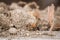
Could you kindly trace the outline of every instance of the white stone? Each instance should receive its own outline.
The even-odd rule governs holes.
[[[15,28],[10,28],[9,31],[9,33],[13,33],[13,34],[17,33],[17,29]]]

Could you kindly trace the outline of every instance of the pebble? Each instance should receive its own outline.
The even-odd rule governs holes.
[[[9,30],[9,34],[10,33],[14,34],[17,33],[17,29],[15,28],[10,28]]]
[[[31,34],[27,33],[26,32],[26,36],[29,36]]]

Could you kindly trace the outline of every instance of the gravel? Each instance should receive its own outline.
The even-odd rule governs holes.
[[[51,38],[52,36],[50,34],[42,34],[43,32],[42,32],[43,30],[47,30],[49,25],[48,25],[48,21],[47,18],[49,17],[47,16],[47,8],[43,10],[39,10],[38,8],[32,9],[28,4],[25,4],[25,6],[23,7],[22,6],[19,6],[20,4],[19,3],[11,3],[11,5],[6,5],[5,3],[2,3],[0,4],[0,37],[10,37],[10,38],[18,38],[18,37],[33,37],[33,38],[31,38],[31,40],[35,39],[36,40],[35,38],[38,38],[37,40],[41,39],[41,38],[44,38],[47,37],[47,38]],[[38,18],[35,17],[36,15],[34,16],[33,13],[35,13],[37,11],[37,13],[39,13],[39,15],[41,14],[41,16],[39,16],[39,21]],[[36,24],[37,23],[36,28],[34,28],[32,27],[32,24]],[[34,2],[31,3],[28,3],[31,4],[31,5],[34,4]],[[33,29],[35,29],[35,31],[33,31]],[[39,30],[37,29],[38,26]],[[26,38],[27,40],[28,38]],[[38,21],[38,24],[37,21]],[[28,28],[27,25],[28,25]],[[23,39],[24,40],[25,38]],[[11,39],[14,40],[14,39]],[[29,30],[31,30],[29,31]],[[46,36],[46,35],[48,35]],[[30,38],[29,39],[30,40]],[[38,6],[37,7],[38,7]],[[4,11],[4,12],[3,11]],[[40,19],[41,19],[41,20]],[[32,30],[32,31],[31,31]],[[41,32],[40,31],[41,31]],[[22,38],[21,38],[22,39]]]

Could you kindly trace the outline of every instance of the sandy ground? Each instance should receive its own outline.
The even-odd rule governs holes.
[[[0,37],[0,40],[60,40],[60,39],[49,39],[43,38],[45,39],[39,38],[25,38],[13,39],[1,39]]]
[[[51,34],[56,34],[53,36],[45,35],[41,35],[36,37],[32,36],[34,37],[29,36],[27,37],[21,37],[17,36],[13,38],[14,37],[10,38],[11,37],[4,38],[0,37],[0,40],[60,40],[60,31],[56,32],[58,31],[55,31]],[[49,32],[45,31],[46,32],[48,33]],[[43,30],[43,32],[44,32],[44,31]]]

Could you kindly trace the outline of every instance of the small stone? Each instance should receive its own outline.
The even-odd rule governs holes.
[[[11,26],[13,26],[13,24],[8,25]]]
[[[26,33],[26,36],[29,36],[29,33]]]
[[[35,33],[38,35],[40,33]]]
[[[17,29],[15,28],[10,28],[9,30],[9,34],[10,33],[14,34],[17,33]]]

